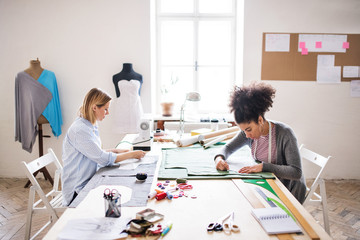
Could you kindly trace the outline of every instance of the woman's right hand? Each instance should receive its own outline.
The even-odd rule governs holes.
[[[218,156],[215,160],[216,169],[218,170],[225,171],[229,170],[229,166],[224,159],[220,156]]]
[[[144,151],[140,150],[136,150],[131,152],[132,154],[132,158],[140,159],[144,157],[146,153]]]

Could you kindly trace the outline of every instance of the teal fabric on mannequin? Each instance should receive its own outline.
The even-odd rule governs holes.
[[[57,137],[61,135],[62,132],[61,127],[63,123],[60,103],[57,84],[56,78],[54,73],[51,71],[44,69],[39,78],[38,81],[40,83],[44,86],[51,92],[53,97],[45,109],[42,114],[49,122],[52,129],[53,134]]]

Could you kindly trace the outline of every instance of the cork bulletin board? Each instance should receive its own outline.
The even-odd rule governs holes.
[[[329,66],[330,73],[333,69],[339,81],[360,80],[360,34],[340,34],[308,33],[304,34],[300,33],[263,33],[262,52],[262,57],[261,80],[279,80],[302,81],[317,81],[321,68],[319,68],[319,62],[322,57],[330,57],[331,66]],[[323,71],[326,75],[329,71]]]

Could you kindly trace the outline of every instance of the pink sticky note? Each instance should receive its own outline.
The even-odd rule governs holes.
[[[299,42],[299,48],[305,48],[305,42]]]
[[[301,56],[302,55],[308,55],[308,49],[304,47],[305,48],[302,48]]]
[[[348,49],[349,49],[349,42],[343,42],[343,48]]]
[[[315,45],[316,48],[322,48],[322,42],[321,41],[317,41]]]

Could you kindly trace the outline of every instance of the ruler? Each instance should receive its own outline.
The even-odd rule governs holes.
[[[264,208],[265,206],[263,204],[254,193],[250,188],[248,188],[242,179],[232,179],[233,182],[252,206],[254,208]],[[293,240],[293,237],[290,235],[292,234],[276,234],[275,236],[280,240]]]
[[[281,190],[278,185],[277,185],[273,179],[268,179],[267,181],[269,184],[277,194],[278,195],[280,199],[291,212],[307,233],[311,239],[316,240],[321,239],[305,219],[291,202],[287,197]]]

